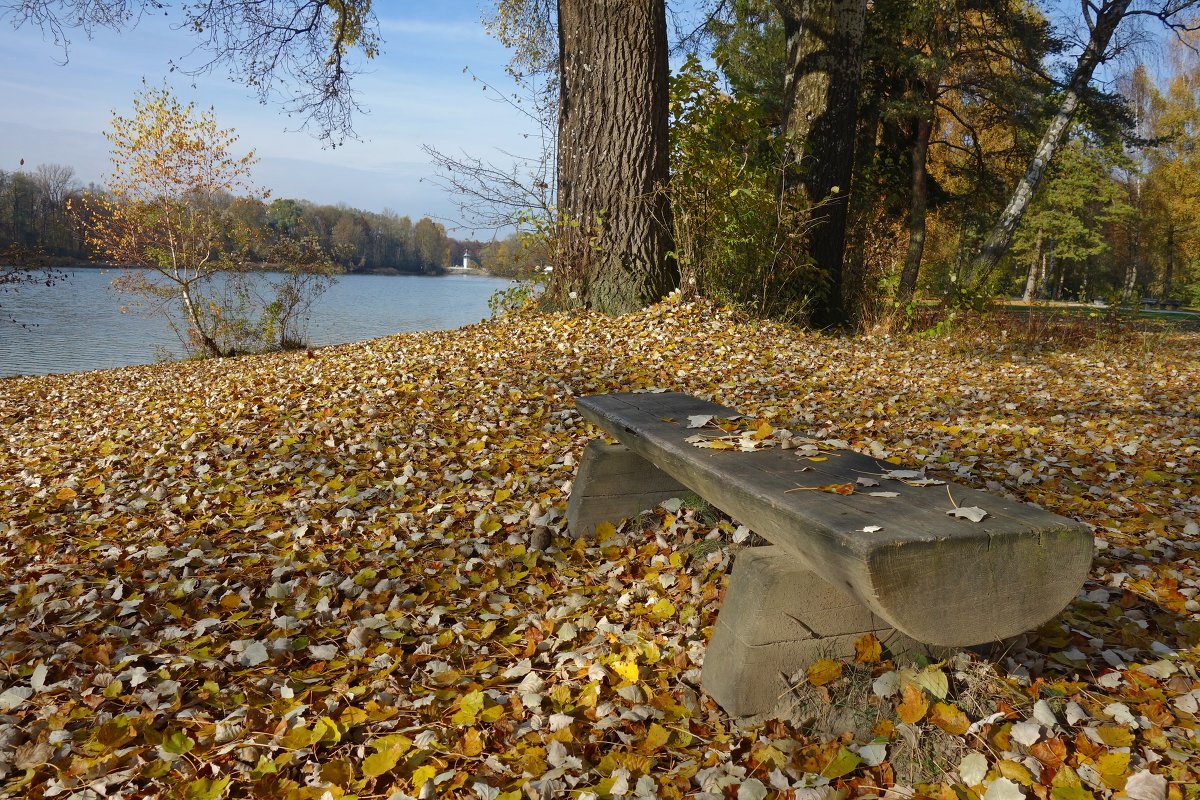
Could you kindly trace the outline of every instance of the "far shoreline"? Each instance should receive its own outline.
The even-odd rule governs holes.
[[[398,276],[421,277],[472,276],[513,280],[517,278],[497,274],[481,269],[445,268],[438,273],[404,271],[393,268],[378,268],[364,271],[346,271],[335,273],[335,277],[348,276]],[[0,270],[19,270],[28,272],[51,271],[62,271],[79,269],[96,270],[151,269],[147,267],[129,266],[107,262],[95,262],[71,260],[61,260],[55,257],[46,263],[33,265],[0,264]],[[278,265],[258,265],[250,271],[257,272],[266,272],[279,271]]]

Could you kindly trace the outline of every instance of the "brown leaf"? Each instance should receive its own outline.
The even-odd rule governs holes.
[[[970,721],[966,714],[956,706],[952,704],[938,702],[933,705],[928,721],[950,734],[958,736],[965,733],[970,726]]]
[[[809,666],[806,671],[806,675],[810,683],[815,686],[824,686],[839,678],[842,673],[842,662],[826,659],[820,659]]]
[[[854,641],[855,655],[855,661],[860,664],[874,664],[880,662],[882,655],[882,647],[880,642],[873,633],[868,633]]]
[[[897,707],[897,712],[901,722],[908,724],[914,724],[922,719],[929,708],[929,702],[922,691],[916,686],[910,683],[903,686],[903,698]]]

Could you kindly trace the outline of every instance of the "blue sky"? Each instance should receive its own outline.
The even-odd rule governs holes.
[[[230,81],[224,72],[194,78],[168,73],[172,58],[188,66],[201,64],[199,54],[188,58],[193,40],[162,17],[144,17],[135,29],[119,35],[101,31],[90,42],[82,32],[75,32],[65,65],[62,51],[33,27],[14,31],[10,19],[0,23],[0,170],[16,170],[23,158],[26,170],[44,162],[72,165],[82,183],[100,182],[108,167],[108,143],[104,136],[113,110],[128,112],[143,77],[153,86],[165,79],[181,99],[214,108],[218,123],[239,133],[241,145],[254,148],[261,159],[253,178],[277,197],[294,197],[379,211],[388,208],[415,218],[426,215],[455,220],[454,201],[426,180],[433,171],[420,145],[430,144],[446,152],[465,151],[504,163],[503,151],[525,153],[531,148],[528,121],[506,105],[495,101],[463,71],[464,67],[500,87],[513,88],[503,70],[509,53],[483,31],[480,0],[440,0],[424,4],[383,0],[375,5],[384,42],[383,55],[370,62],[354,84],[367,113],[356,118],[358,140],[331,149],[303,131],[276,106],[261,106],[248,89]]]

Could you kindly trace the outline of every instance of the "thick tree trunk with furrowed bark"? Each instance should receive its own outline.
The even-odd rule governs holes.
[[[554,286],[562,303],[589,307],[608,313],[626,313],[657,301],[678,285],[678,269],[666,255],[672,249],[670,211],[665,191],[668,174],[668,54],[664,0],[558,0],[560,48],[560,109],[558,151],[558,182],[560,263]]]
[[[828,277],[828,294],[825,302],[814,308],[811,320],[821,327],[844,324],[847,314],[844,302],[842,272],[857,117],[862,38],[867,4],[866,0],[774,0],[783,20],[788,50],[788,70],[785,80],[785,128],[802,160],[786,191],[801,190],[810,202],[827,202],[814,212],[814,226],[808,237],[808,251],[813,261]]]

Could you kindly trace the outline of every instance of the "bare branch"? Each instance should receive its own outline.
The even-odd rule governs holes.
[[[82,30],[89,38],[100,27],[120,31],[133,27],[147,11],[176,10],[178,27],[192,33],[198,41],[194,52],[203,51],[207,59],[196,68],[172,61],[172,69],[192,76],[226,68],[232,77],[252,89],[262,103],[280,102],[287,113],[301,118],[300,125],[334,146],[353,136],[353,117],[362,110],[353,93],[351,79],[360,72],[360,59],[369,59],[378,54],[381,42],[369,0],[346,0],[334,4],[321,0],[204,0],[173,5],[159,0],[12,0],[0,3],[0,19],[9,20],[14,27],[36,26],[62,50],[65,61],[69,54],[69,31]]]

